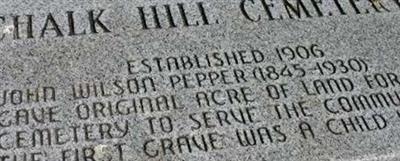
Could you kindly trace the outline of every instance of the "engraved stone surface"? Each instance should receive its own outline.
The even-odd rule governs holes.
[[[396,0],[134,0],[34,0],[0,0],[0,161],[270,161],[274,160],[301,161],[365,161],[400,160],[400,73],[398,52],[400,48],[400,2]]]

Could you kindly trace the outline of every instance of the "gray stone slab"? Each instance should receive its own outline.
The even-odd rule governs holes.
[[[400,2],[396,0],[179,0],[132,0],[90,0],[86,1],[72,0],[19,0],[9,1],[1,0],[0,9],[0,161],[159,161],[268,161],[272,160],[305,161],[314,160],[345,161],[400,160],[400,91],[399,45]]]

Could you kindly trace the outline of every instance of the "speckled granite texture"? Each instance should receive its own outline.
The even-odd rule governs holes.
[[[292,161],[400,161],[400,70],[399,66],[400,34],[400,3],[396,0],[168,0],[34,0],[0,1],[0,161],[273,161],[277,160]]]

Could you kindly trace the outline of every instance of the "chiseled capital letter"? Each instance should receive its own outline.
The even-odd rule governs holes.
[[[253,4],[255,4],[254,0],[242,0],[242,2],[240,4],[240,9],[245,18],[253,22],[255,22],[260,21],[261,17],[260,15],[256,16],[258,18],[252,18],[248,12],[246,8],[246,3],[249,2]]]
[[[105,10],[103,9],[101,9],[99,13],[96,15],[94,15],[94,10],[89,10],[88,13],[89,17],[90,29],[92,33],[98,33],[97,28],[96,30],[96,26],[99,26],[102,30],[103,28],[104,33],[107,33],[112,31],[108,28],[106,26],[100,19],[100,18]]]
[[[5,35],[4,31],[5,33],[7,29],[6,27],[4,30],[3,28],[3,33],[0,38],[0,41],[4,39]],[[1,25],[2,24],[6,23],[5,22],[5,17],[4,16],[0,16]]]

